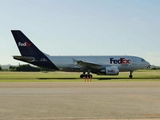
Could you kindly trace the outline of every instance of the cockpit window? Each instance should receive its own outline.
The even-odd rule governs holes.
[[[145,62],[145,60],[143,59],[140,61]]]

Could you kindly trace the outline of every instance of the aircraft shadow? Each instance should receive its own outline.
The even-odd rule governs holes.
[[[143,77],[144,78],[140,77],[135,77],[131,79],[126,77],[121,78],[123,77],[119,78],[96,78],[94,79],[103,80],[123,80],[121,79],[129,80],[136,79],[134,80],[138,79],[136,80],[141,79],[160,79],[160,77],[151,78]]]
[[[81,79],[79,78],[37,78],[41,80],[50,79],[55,79],[64,80],[77,79]]]
[[[134,80],[139,79],[160,79],[160,77],[150,78],[143,77],[145,78],[140,77],[136,77],[131,79],[127,77],[113,78],[107,78],[109,77],[105,78],[103,78],[99,77],[101,78],[95,77],[97,78],[92,78],[93,81],[94,79],[98,80],[96,79],[101,80],[123,80],[121,79],[127,80],[128,79],[129,80],[136,79]],[[79,78],[39,78],[37,79],[44,80],[48,80],[51,79],[49,80],[53,79],[52,80],[56,79],[61,80],[72,80],[81,79]],[[83,79],[82,78],[82,80],[83,80]]]

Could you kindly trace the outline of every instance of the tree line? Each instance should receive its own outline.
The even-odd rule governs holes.
[[[31,72],[29,71],[33,72],[46,71],[53,71],[53,70],[45,68],[38,67],[32,66],[28,64],[24,64],[26,65],[13,66],[11,65],[10,64],[9,69],[5,70],[5,71],[9,70],[7,71],[18,71]],[[0,67],[0,71],[2,71],[3,70],[1,66]]]

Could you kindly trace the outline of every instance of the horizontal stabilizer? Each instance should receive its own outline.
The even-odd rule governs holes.
[[[30,57],[20,56],[13,56],[14,59],[19,60],[26,62],[31,62],[35,61],[35,58],[34,57]]]

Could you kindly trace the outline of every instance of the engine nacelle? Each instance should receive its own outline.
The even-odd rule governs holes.
[[[119,74],[119,70],[117,66],[109,66],[111,67],[106,67],[106,68],[101,70],[99,74],[98,72],[98,75],[118,75]]]
[[[117,66],[113,66],[109,67],[106,67],[105,69],[106,75],[118,75],[119,74],[119,70]]]

